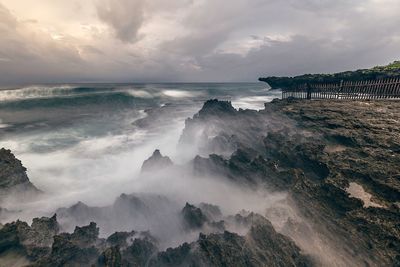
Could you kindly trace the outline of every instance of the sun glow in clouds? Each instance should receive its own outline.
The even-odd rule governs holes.
[[[400,2],[391,0],[345,1],[283,1],[251,2],[240,0],[230,1],[229,5],[224,1],[204,1],[174,0],[166,2],[158,0],[122,0],[60,1],[40,0],[35,1],[3,0],[0,4],[0,58],[1,84],[17,83],[70,82],[115,82],[220,81],[256,81],[261,75],[291,75],[316,72],[329,72],[385,64],[396,59],[400,42],[399,18]],[[370,36],[369,42],[364,42],[364,36]],[[381,31],[382,24],[387,30]]]

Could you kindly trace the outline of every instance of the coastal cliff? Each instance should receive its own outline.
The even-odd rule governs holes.
[[[338,84],[342,81],[358,81],[373,80],[389,78],[400,77],[400,61],[396,61],[392,63],[385,66],[377,66],[370,69],[361,69],[354,71],[348,71],[331,74],[306,74],[298,76],[292,77],[275,77],[275,76],[259,78],[259,81],[265,82],[269,84],[272,89],[283,89],[305,84],[306,83],[336,83]]]

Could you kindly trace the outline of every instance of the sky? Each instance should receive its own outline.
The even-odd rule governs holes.
[[[87,82],[218,82],[257,81],[257,77],[275,75],[280,76],[339,71],[370,67],[389,63],[400,58],[400,0],[83,0],[0,0],[0,84]]]

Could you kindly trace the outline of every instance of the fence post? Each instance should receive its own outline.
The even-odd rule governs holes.
[[[307,91],[307,99],[311,100],[309,99],[311,99],[311,87],[309,83],[306,83]]]
[[[343,78],[340,82],[338,90],[338,93],[336,98],[339,99],[339,97],[343,89],[343,85],[344,83]]]

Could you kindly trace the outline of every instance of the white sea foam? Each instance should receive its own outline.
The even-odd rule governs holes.
[[[198,97],[203,95],[203,92],[199,91],[194,91],[174,90],[165,90],[161,92],[165,95],[165,96],[173,98],[185,98]]]
[[[281,91],[269,91],[267,95],[259,96],[255,96],[243,97],[237,98],[232,101],[232,104],[235,108],[240,109],[238,108],[245,109],[250,109],[259,110],[264,108],[264,103],[269,102],[276,98],[280,98],[281,96]]]
[[[61,86],[30,86],[21,88],[11,89],[0,90],[0,101],[10,101],[24,99],[31,99],[38,98],[53,97],[62,95],[69,94],[74,87],[67,85],[63,85]]]
[[[128,93],[133,96],[135,97],[148,99],[156,97],[154,95],[147,91],[143,90],[128,90]]]
[[[2,122],[2,119],[0,119],[0,129],[6,128],[10,126],[9,124],[6,124]]]

